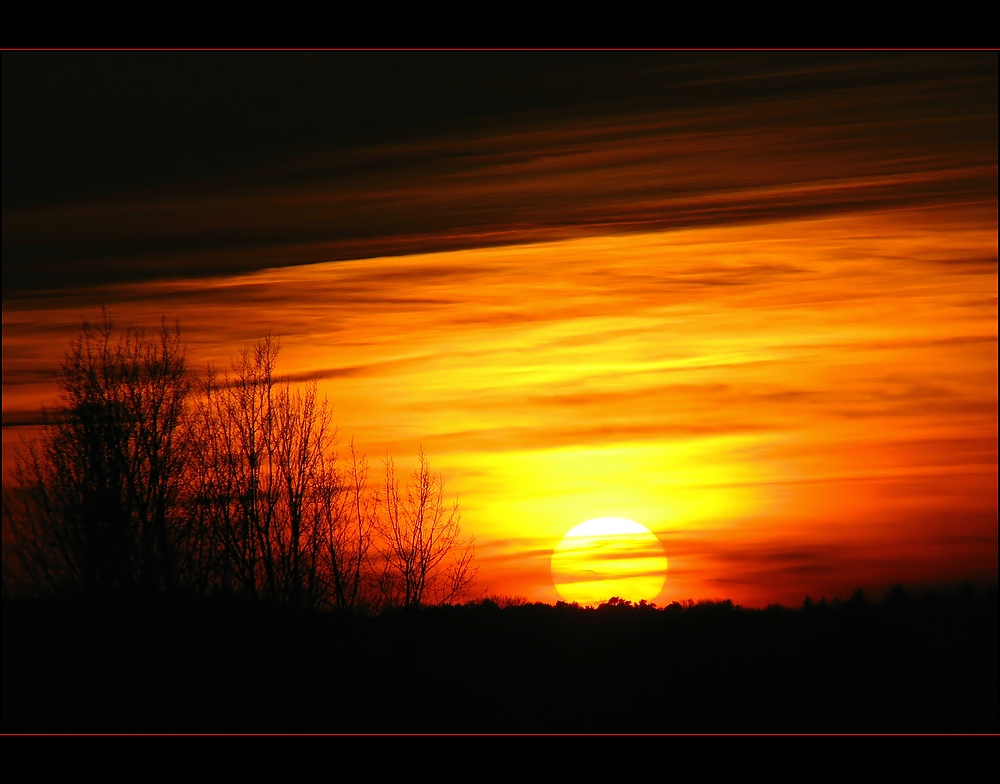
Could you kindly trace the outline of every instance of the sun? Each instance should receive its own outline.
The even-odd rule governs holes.
[[[649,529],[634,521],[624,518],[607,517],[588,520],[568,531],[554,549],[551,558],[551,576],[556,589],[565,600],[583,605],[595,605],[614,597],[636,602],[643,600],[651,601],[658,596],[664,585],[668,564],[660,541]]]

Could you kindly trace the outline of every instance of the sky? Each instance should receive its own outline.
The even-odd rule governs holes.
[[[387,455],[409,467],[422,447],[461,505],[463,531],[476,536],[480,591],[556,602],[549,564],[562,535],[587,519],[610,517],[633,519],[654,532],[670,565],[656,602],[727,598],[752,607],[887,589],[997,583],[997,61],[996,52],[214,52],[3,52],[3,436],[5,473],[13,445],[36,430],[42,407],[55,405],[57,364],[83,319],[98,321],[103,304],[120,325],[178,321],[192,368],[226,364],[244,344],[270,332],[281,339],[279,370],[297,382],[315,379],[334,407],[343,449],[352,438],[373,463]]]

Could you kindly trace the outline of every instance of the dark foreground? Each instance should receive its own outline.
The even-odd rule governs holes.
[[[968,590],[914,599],[898,591],[876,605],[858,597],[843,603],[749,611],[725,603],[663,608],[605,606],[597,610],[541,605],[498,607],[491,602],[370,618],[311,615],[225,601],[199,600],[104,606],[81,602],[5,602],[3,606],[3,732],[514,732],[998,732],[997,593]]]

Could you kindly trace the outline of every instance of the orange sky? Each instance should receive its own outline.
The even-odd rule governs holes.
[[[463,528],[478,540],[481,590],[556,601],[548,570],[551,549],[566,531],[590,517],[631,517],[657,533],[671,565],[659,601],[727,597],[749,606],[847,594],[860,585],[874,593],[895,582],[919,586],[971,580],[995,584],[997,573],[997,224],[994,204],[870,210],[831,216],[608,236],[271,269],[244,274],[41,293],[5,300],[3,319],[3,413],[5,425],[31,420],[40,400],[54,403],[53,370],[81,318],[99,319],[98,302],[107,304],[118,323],[156,324],[161,314],[179,321],[192,366],[228,362],[239,346],[268,330],[281,337],[280,371],[299,379],[316,378],[334,406],[343,445],[352,437],[373,462],[387,453],[407,467],[421,444],[461,503]],[[4,463],[22,428],[4,427]]]
[[[478,540],[480,591],[557,601],[548,571],[551,549],[568,530],[591,517],[628,517],[656,532],[670,564],[658,601],[729,598],[753,607],[865,590],[997,582],[997,61],[995,52],[725,52],[68,53],[8,52],[4,54],[3,359],[3,456],[38,423],[40,406],[54,406],[58,361],[82,319],[99,320],[103,303],[120,325],[179,321],[192,368],[226,364],[244,344],[270,332],[281,339],[280,371],[299,381],[315,378],[334,406],[344,448],[352,437],[374,466],[389,454],[402,469],[413,465],[421,444],[461,503],[464,530]]]

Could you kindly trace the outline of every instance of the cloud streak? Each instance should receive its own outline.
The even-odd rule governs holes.
[[[997,185],[996,110],[988,99],[988,81],[970,62],[966,73],[931,76],[918,72],[889,86],[859,78],[836,89],[834,101],[825,89],[810,95],[792,91],[755,101],[641,110],[616,107],[552,119],[510,118],[507,126],[309,155],[224,177],[64,204],[4,210],[4,293],[46,286],[56,277],[65,285],[234,273],[268,267],[560,239],[568,237],[805,217],[889,207],[995,203]]]

